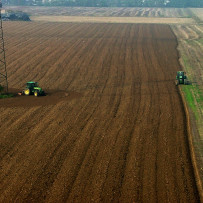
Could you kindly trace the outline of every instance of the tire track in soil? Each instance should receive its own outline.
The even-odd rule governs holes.
[[[104,62],[107,64],[111,64],[111,61],[108,61],[111,60],[111,56],[109,55],[107,59],[106,57],[106,62]],[[90,104],[88,105],[93,105],[92,101],[93,102],[94,101],[90,100]],[[94,91],[95,95],[99,94],[96,92],[96,87],[95,89],[95,93]],[[92,98],[95,98],[93,100],[97,99],[99,97],[97,96]],[[104,87],[102,91],[103,92],[105,88],[106,85],[104,85]],[[66,191],[66,197],[68,197],[68,193]],[[106,68],[105,64],[103,66],[103,68],[107,69]],[[106,84],[108,80],[106,80],[106,83],[104,84]],[[103,74],[106,75],[110,75],[108,74]],[[86,180],[86,177],[82,177],[85,178]],[[52,198],[53,200],[54,195]],[[76,189],[75,193],[77,191]],[[101,96],[103,95],[102,93]],[[71,193],[71,188],[70,191]],[[109,57],[109,60],[108,59]],[[96,125],[97,127],[97,124]]]
[[[48,106],[10,108],[0,107],[2,111],[0,119],[0,150],[2,157],[0,161],[0,178],[1,182],[0,193],[0,201],[37,201],[56,202],[60,201],[83,202],[119,201],[126,202],[156,201],[165,202],[199,202],[189,153],[185,127],[184,112],[181,101],[173,81],[175,73],[179,66],[176,48],[176,41],[169,27],[164,25],[103,24],[45,23],[20,24],[22,31],[9,28],[8,32],[12,35],[16,32],[16,41],[20,38],[21,33],[39,37],[49,43],[55,37],[59,39],[53,43],[63,47],[63,54],[57,48],[56,53],[59,58],[51,68],[47,65],[52,63],[52,57],[44,55],[43,63],[45,68],[41,82],[46,81],[49,87],[53,78],[55,82],[55,87],[59,89],[66,87],[68,94],[71,90],[73,95]],[[15,77],[15,81],[11,83],[17,85],[19,76],[24,72],[23,68],[9,77]],[[27,65],[32,70],[34,64],[28,61]],[[57,68],[61,68],[62,74],[59,69],[55,75],[52,74]],[[26,56],[22,55],[20,59],[26,61]],[[29,49],[29,45],[25,46],[24,51]],[[83,41],[87,41],[80,46],[78,44]],[[81,96],[74,98],[74,93]],[[17,27],[14,22],[10,26]],[[68,61],[65,57],[73,59]],[[72,57],[68,56],[72,51]]]

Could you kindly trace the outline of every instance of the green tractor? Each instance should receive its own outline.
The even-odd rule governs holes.
[[[187,76],[184,74],[187,74],[183,71],[178,71],[176,77],[176,85],[183,84],[188,85],[189,83],[187,79]]]
[[[26,85],[26,87],[23,91],[22,93],[27,96],[29,95],[33,95],[33,93],[35,97],[36,95],[36,97],[45,95],[45,93],[42,89],[42,88],[39,87],[37,82],[29,81],[31,82],[27,82]]]

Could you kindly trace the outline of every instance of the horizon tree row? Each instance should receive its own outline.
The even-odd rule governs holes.
[[[203,0],[2,0],[2,3],[8,5],[28,5],[49,6],[72,6],[91,7],[183,7],[181,8],[188,7],[203,7]]]

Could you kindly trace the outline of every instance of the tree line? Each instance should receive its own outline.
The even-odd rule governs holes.
[[[19,5],[40,5],[61,6],[68,6],[93,7],[183,7],[181,8],[188,7],[203,7],[203,0],[2,0],[4,4]]]

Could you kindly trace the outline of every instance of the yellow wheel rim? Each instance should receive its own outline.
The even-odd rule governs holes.
[[[29,95],[29,90],[25,90],[25,95]]]

